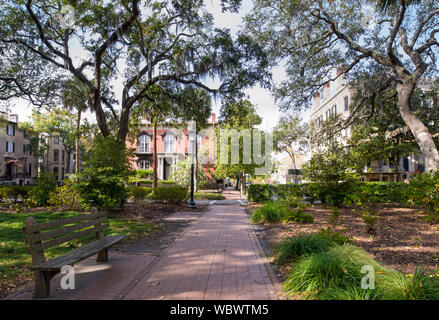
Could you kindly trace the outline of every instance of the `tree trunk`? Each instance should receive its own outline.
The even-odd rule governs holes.
[[[110,130],[109,130],[104,111],[103,110],[100,102],[98,101],[97,103],[93,102],[93,104],[97,122],[100,129],[101,133],[104,137],[106,137],[110,135]]]
[[[80,110],[78,110],[77,120],[76,127],[76,132],[75,151],[75,173],[78,173],[80,169],[79,153],[80,151],[80,127],[82,111]]]
[[[414,90],[416,83],[407,79],[403,79],[403,82],[397,85],[398,99],[398,107],[401,115],[404,121],[410,129],[418,144],[425,160],[425,166],[427,172],[431,170],[436,171],[439,169],[439,153],[432,136],[428,129],[416,115],[412,112],[410,105],[410,99]]]
[[[154,191],[157,187],[158,178],[157,169],[157,126],[156,121],[153,121],[153,182],[152,187]]]

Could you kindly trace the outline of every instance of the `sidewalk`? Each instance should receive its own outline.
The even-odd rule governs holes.
[[[270,266],[243,208],[237,205],[213,206],[194,223],[159,256],[148,254],[125,254],[112,251],[108,263],[96,264],[92,257],[75,266],[78,282],[77,289],[69,292],[59,289],[59,276],[55,277],[52,299],[200,299],[278,299],[277,294],[280,290],[280,286]],[[27,293],[16,295],[15,299],[29,299],[31,294],[29,289]]]

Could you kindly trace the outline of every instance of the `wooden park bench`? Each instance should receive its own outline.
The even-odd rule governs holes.
[[[97,253],[97,262],[103,262],[108,260],[108,248],[117,243],[127,236],[123,235],[111,236],[104,236],[104,230],[108,228],[107,215],[106,211],[98,211],[93,207],[92,213],[43,223],[37,223],[33,217],[27,217],[25,223],[24,231],[26,236],[25,241],[29,246],[29,250],[32,257],[32,265],[30,269],[35,272],[35,289],[33,294],[33,298],[44,298],[50,296],[50,282],[53,277],[60,272],[62,267],[66,265],[72,266],[78,262]],[[97,240],[73,250],[65,254],[47,261],[45,260],[44,250],[93,233],[96,233]]]

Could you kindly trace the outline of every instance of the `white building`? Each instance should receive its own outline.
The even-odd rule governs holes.
[[[317,128],[332,115],[340,115],[344,120],[350,115],[349,108],[353,95],[353,90],[350,89],[344,76],[341,76],[334,81],[327,82],[318,93],[315,94],[312,100],[312,108],[310,118],[311,123]],[[407,178],[409,178],[415,173],[424,172],[424,160],[420,152],[400,159],[397,167],[388,160],[379,160],[371,161],[366,167],[363,175],[361,179],[367,181],[402,181]],[[345,141],[351,136],[351,129],[350,127],[341,131],[341,141]],[[428,81],[427,83],[421,83],[421,87],[426,90],[431,87]],[[311,150],[313,153],[317,150]],[[338,72],[334,70],[334,73]],[[398,174],[395,173],[397,170]]]

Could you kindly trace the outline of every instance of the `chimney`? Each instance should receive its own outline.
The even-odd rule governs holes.
[[[212,113],[211,116],[212,123],[215,123],[216,119],[216,117],[215,113]]]

